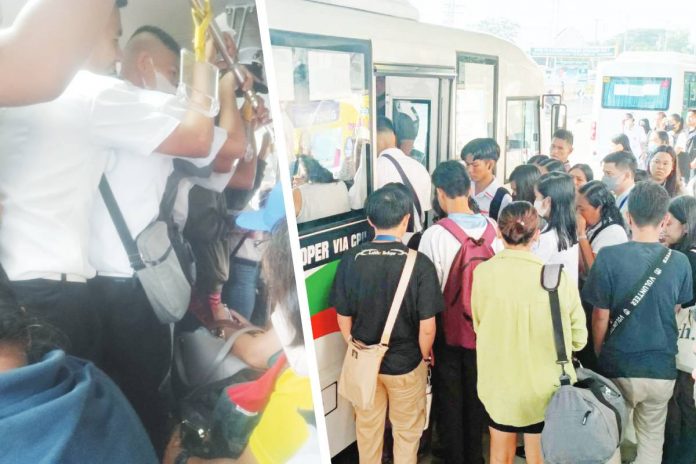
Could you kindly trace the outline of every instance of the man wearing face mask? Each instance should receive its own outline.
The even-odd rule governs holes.
[[[166,443],[167,404],[158,389],[170,368],[170,327],[159,322],[145,293],[134,273],[125,250],[103,199],[99,195],[92,209],[89,258],[98,275],[87,283],[101,318],[104,333],[103,368],[120,387],[140,417],[157,451],[161,453]],[[157,152],[142,157],[127,148],[115,152],[104,173],[132,237],[137,237],[159,214],[163,195],[174,198],[178,184],[174,166],[183,161]],[[130,85],[158,92],[142,92],[153,97],[175,93],[179,75],[179,46],[169,34],[157,27],[143,26],[136,31],[125,47],[121,75]],[[213,163],[213,158],[241,158],[247,146],[244,129],[234,96],[235,85],[229,74],[220,83],[221,128],[215,126],[212,146],[205,157],[187,159],[197,168],[203,168]],[[186,119],[186,109],[174,106],[165,111],[177,119]]]
[[[635,158],[631,153],[625,152],[614,152],[605,157],[603,161],[603,176],[602,181],[607,187],[616,197],[616,204],[624,218],[626,224],[628,224],[627,219],[628,198],[631,191],[635,185],[635,178],[637,167],[637,162]]]

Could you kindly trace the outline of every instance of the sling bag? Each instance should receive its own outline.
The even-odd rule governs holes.
[[[170,219],[162,216],[162,210],[157,218],[133,239],[105,175],[101,176],[99,189],[128,257],[130,263],[159,321],[164,324],[176,322],[182,318],[188,308],[191,297],[191,282],[184,271],[170,238]]]
[[[627,418],[627,408],[621,393],[611,381],[588,369],[581,368],[577,369],[577,382],[574,386],[564,367],[570,362],[566,353],[558,291],[563,264],[545,265],[542,269],[542,286],[549,294],[555,347],[557,362],[561,368],[560,387],[553,395],[545,413],[545,422],[541,437],[542,452],[545,464],[604,464],[614,455],[620,444],[623,426]]]
[[[418,216],[419,224],[422,220],[422,208],[416,191],[403,169],[400,165],[391,155],[387,154],[382,154],[381,156],[389,160],[395,167],[399,174],[402,179],[403,184],[408,188],[411,193]],[[410,232],[415,232],[415,224],[413,214],[409,220],[407,231]]]
[[[390,338],[412,274],[417,254],[415,250],[409,250],[396,292],[389,311],[386,323],[379,344],[367,345],[362,342],[351,337],[348,346],[338,384],[338,393],[349,401],[357,408],[364,410],[373,406],[379,372],[382,361],[389,347]]]

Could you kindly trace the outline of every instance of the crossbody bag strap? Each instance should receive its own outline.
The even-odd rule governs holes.
[[[557,362],[561,367],[562,374],[560,377],[561,385],[570,385],[570,378],[565,371],[565,366],[569,361],[566,350],[561,316],[560,303],[558,292],[558,288],[560,284],[561,274],[563,268],[563,264],[551,264],[542,266],[542,274],[541,283],[543,288],[548,292],[549,296],[551,311],[551,315],[553,327],[554,343],[556,351]]]
[[[665,247],[650,264],[645,272],[637,282],[633,288],[621,302],[620,304],[615,306],[618,311],[618,316],[610,320],[607,338],[615,333],[635,311],[640,303],[654,286],[655,281],[663,274],[663,266],[668,263],[673,253],[671,249]]]
[[[419,198],[416,191],[405,172],[401,166],[391,155],[387,154],[380,155],[384,157],[388,160],[394,165],[397,171],[402,179],[403,183],[410,191],[413,198],[414,204],[419,217],[418,216],[419,223],[422,219],[422,209]],[[412,231],[415,230],[414,224],[410,224],[409,227]]]
[[[132,237],[105,175],[103,173],[99,185],[99,190],[123,245],[127,254],[132,268],[136,271],[146,268],[135,241]]]
[[[383,345],[388,346],[392,331],[394,327],[398,313],[400,309],[413,271],[417,255],[417,251],[409,249],[405,264],[397,288],[387,319],[386,323],[380,342]]]
[[[607,221],[603,223],[602,223],[598,229],[592,232],[591,236],[589,238],[589,242],[591,246],[593,243],[602,231],[615,224],[613,221]]]

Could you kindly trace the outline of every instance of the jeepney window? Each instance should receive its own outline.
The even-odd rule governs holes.
[[[696,108],[696,73],[690,72],[685,72],[684,85],[684,98],[683,111],[684,113],[690,109]]]
[[[539,130],[538,109],[539,101],[538,97],[526,98],[508,99],[507,104],[505,156],[505,181],[507,181],[512,171],[517,166],[525,163],[532,156],[538,154],[539,148]]]
[[[273,51],[286,140],[293,184],[293,193],[298,224],[340,215],[362,208],[367,194],[367,176],[366,155],[370,137],[370,97],[365,54],[351,51],[319,49],[300,47],[274,46]]]
[[[465,54],[458,54],[458,60],[456,96],[456,142],[455,146],[457,155],[465,144],[474,138],[485,137],[496,137],[495,131],[497,79],[497,68],[498,62],[497,58]]]
[[[671,78],[653,77],[628,77],[604,76],[602,86],[602,108],[613,109],[665,111],[669,108],[671,85]]]

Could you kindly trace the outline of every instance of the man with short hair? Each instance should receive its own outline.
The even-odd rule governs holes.
[[[447,344],[443,330],[439,330],[435,344],[435,357],[437,361],[434,367],[434,373],[437,379],[435,393],[442,408],[440,416],[446,420],[441,429],[446,464],[467,463],[483,463],[482,437],[486,426],[485,422],[486,414],[477,394],[477,375],[476,350]],[[438,203],[449,221],[448,226],[460,229],[464,236],[476,241],[483,240],[481,246],[490,248],[491,254],[503,249],[502,243],[497,237],[497,228],[492,220],[479,213],[474,213],[469,205],[471,183],[465,167],[459,161],[451,160],[440,163],[433,173],[432,178]],[[449,275],[462,247],[460,240],[440,221],[425,231],[418,249],[432,260],[443,292],[462,292],[467,282],[457,281]],[[469,323],[458,312],[462,330],[468,330],[464,325],[470,324],[468,328],[473,336],[473,323]],[[441,318],[438,327],[447,330]],[[461,273],[455,272],[451,275],[461,277]],[[448,307],[447,311],[453,311],[455,307]]]
[[[635,120],[632,113],[626,113],[623,123],[623,132],[629,140],[630,147],[632,152],[636,158],[641,158],[643,154],[643,147],[647,141],[647,135],[644,129],[640,126],[635,124]]]
[[[355,407],[357,440],[361,463],[381,463],[386,410],[388,405],[394,440],[394,463],[416,463],[419,443],[425,423],[425,392],[427,369],[436,328],[435,316],[443,310],[444,303],[433,264],[425,255],[419,253],[389,342],[389,348],[381,364],[373,408],[365,410]],[[390,183],[370,194],[365,205],[368,221],[375,231],[374,241],[361,244],[345,253],[338,267],[329,303],[337,309],[339,329],[347,342],[352,338],[368,345],[379,343],[409,249],[401,243],[413,208],[411,196],[406,187],[399,183]]]
[[[408,241],[412,234],[424,230],[424,214],[431,209],[431,183],[429,174],[426,168],[416,160],[404,154],[402,150],[398,148],[394,126],[388,118],[380,117],[377,122],[377,150],[378,158],[376,164],[376,177],[375,188],[377,189],[389,183],[395,182],[404,184],[410,192],[414,205],[414,210],[411,221],[404,239]]]
[[[574,136],[571,131],[564,129],[558,129],[553,133],[550,152],[550,157],[558,160],[563,163],[566,172],[570,171],[571,165],[568,159],[573,151]]]
[[[629,194],[635,185],[635,179],[637,167],[637,161],[633,154],[624,151],[622,152],[615,152],[606,156],[603,161],[603,176],[602,181],[615,196],[617,206],[624,217],[627,229],[628,229],[627,214]]]
[[[482,214],[496,220],[500,211],[512,201],[512,197],[497,179],[495,175],[497,162],[500,155],[500,148],[497,142],[491,138],[478,138],[472,140],[463,147],[460,154],[461,159],[465,162],[470,177],[474,184],[474,198]]]
[[[677,332],[675,309],[692,298],[693,284],[690,265],[686,256],[675,250],[670,250],[659,243],[659,235],[666,220],[670,198],[664,188],[652,182],[641,182],[634,187],[628,201],[628,219],[632,232],[632,240],[628,243],[606,247],[599,251],[582,291],[583,299],[594,306],[592,321],[594,349],[598,356],[598,369],[601,374],[614,380],[628,402],[634,409],[634,424],[638,440],[638,454],[634,464],[652,464],[661,462],[668,402],[671,398],[676,377]]]
[[[402,150],[406,155],[411,157],[426,166],[426,154],[414,147],[415,138],[417,138],[420,124],[419,117],[412,105],[406,103],[402,103],[397,110],[394,116],[394,126],[398,144],[398,148]]]

